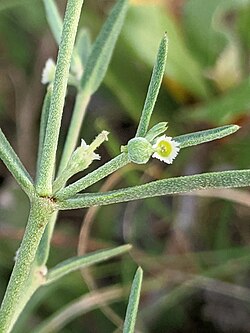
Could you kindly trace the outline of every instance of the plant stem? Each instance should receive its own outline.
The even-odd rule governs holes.
[[[30,197],[33,195],[34,191],[34,187],[32,179],[15,152],[5,136],[1,129],[0,130],[0,157],[5,164],[16,180],[17,182],[28,196]]]
[[[79,195],[61,202],[58,201],[59,209],[72,209],[111,204],[158,196],[182,193],[209,188],[228,188],[250,186],[250,169],[246,170],[239,170],[207,173],[181,177],[177,177],[155,181],[142,185],[101,193],[88,193]]]
[[[33,203],[32,201],[28,222],[22,242],[18,252],[17,258],[0,310],[0,332],[5,333],[10,332],[19,315],[25,306],[28,300],[25,294],[29,286],[27,286],[27,281],[30,281],[30,274],[38,246],[50,217],[55,209],[54,203],[48,199],[42,198],[34,198]]]
[[[47,89],[47,90],[43,103],[42,111],[41,116],[40,124],[39,137],[39,141],[37,159],[37,163],[36,174],[38,175],[39,173],[41,160],[41,156],[42,154],[44,141],[46,130],[47,125],[48,121],[49,110],[50,106],[52,89],[52,85],[50,84]]]
[[[88,174],[84,177],[63,189],[56,194],[56,199],[60,200],[71,197],[80,191],[85,189],[95,183],[124,166],[129,163],[128,157],[126,153],[122,153],[92,172]]]
[[[60,43],[54,82],[52,94],[47,127],[44,141],[44,145],[41,158],[41,167],[39,171],[37,182],[37,192],[42,196],[50,196],[52,193],[52,184],[56,159],[56,154],[60,129],[65,97],[66,93],[69,71],[71,60],[77,28],[80,16],[83,0],[68,0],[63,27],[61,41]]]
[[[85,114],[87,106],[89,102],[91,95],[90,97],[89,93],[82,90],[77,95],[76,101],[74,109],[73,114],[67,136],[62,155],[59,167],[58,174],[59,175],[65,169],[70,158],[76,146],[80,131]]]

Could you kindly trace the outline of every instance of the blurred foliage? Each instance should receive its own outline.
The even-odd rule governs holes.
[[[63,212],[60,216],[56,230],[49,265],[54,264],[75,254],[83,215],[89,226],[87,234],[87,251],[128,242],[134,244],[131,254],[97,266],[83,273],[86,284],[79,272],[67,276],[57,285],[51,285],[35,295],[15,329],[15,333],[33,328],[69,302],[88,292],[87,284],[91,289],[117,285],[121,287],[130,286],[137,264],[144,269],[144,278],[137,329],[141,332],[250,332],[249,317],[250,292],[249,288],[250,246],[249,208],[250,202],[248,191],[223,191],[219,194],[212,191],[206,195],[166,197],[104,207],[93,212],[91,223],[87,221],[87,211]],[[178,135],[197,130],[233,123],[243,126],[240,131],[228,138],[183,151],[172,166],[166,167],[156,161],[149,162],[146,167],[130,166],[103,183],[106,188],[129,186],[154,179],[209,171],[249,167],[250,161],[249,153],[250,65],[250,1],[246,0],[168,0],[146,1],[131,0],[131,6],[103,85],[93,97],[82,130],[83,137],[89,142],[101,128],[111,131],[110,139],[100,153],[105,161],[118,152],[120,144],[125,144],[135,132],[159,43],[165,30],[169,36],[169,52],[164,80],[152,122],[169,121],[169,135]],[[1,0],[0,5],[0,114],[1,126],[29,169],[34,171],[34,160],[31,155],[36,149],[41,104],[44,91],[40,83],[40,74],[47,58],[56,56],[56,47],[47,25],[41,0]],[[27,200],[13,182],[5,167],[0,164],[0,293],[2,297],[13,263],[14,252],[18,249],[28,210]],[[115,313],[109,314],[101,307],[64,325],[59,332],[112,332],[117,327],[111,322]],[[93,40],[100,28],[113,1],[86,1],[80,26],[88,29]],[[74,89],[69,89],[63,121],[61,143],[66,134],[75,94]],[[123,319],[126,310],[127,296],[111,305],[111,309]],[[63,14],[65,1],[57,0],[58,6]],[[100,190],[96,184],[93,190]]]

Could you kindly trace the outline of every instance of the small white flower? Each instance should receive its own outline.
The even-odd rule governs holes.
[[[87,144],[84,139],[81,139],[81,143],[80,148],[83,148],[84,152],[86,152],[87,153],[89,158],[92,160],[100,160],[101,158],[102,157],[98,154],[97,154],[90,149],[91,150],[87,149],[91,146]]]
[[[86,149],[90,146],[88,145],[87,145],[86,141],[83,139],[81,139],[81,147],[85,149]]]
[[[172,164],[173,161],[176,157],[177,156],[180,149],[179,144],[170,137],[169,137],[165,135],[162,136],[157,138],[156,142],[155,143],[152,147],[153,147],[154,153],[151,157],[156,158],[168,164]]]
[[[54,80],[55,72],[55,63],[53,59],[50,58],[47,60],[42,73],[41,83],[44,84],[46,84],[52,82]]]

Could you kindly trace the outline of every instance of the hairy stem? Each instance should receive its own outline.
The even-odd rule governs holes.
[[[56,154],[60,129],[65,97],[66,93],[69,71],[71,60],[77,28],[80,16],[83,0],[68,0],[63,27],[57,62],[55,77],[51,99],[48,120],[41,159],[41,166],[38,174],[37,185],[37,192],[42,196],[50,196],[52,193],[52,184],[56,159]]]
[[[18,317],[28,301],[29,300],[26,296],[26,292],[28,288],[27,281],[30,283],[30,274],[37,250],[45,228],[54,209],[54,204],[49,199],[39,198],[35,198],[31,205],[31,208],[27,226],[25,232],[21,245],[19,249],[14,268],[5,294],[0,311],[0,332],[5,333],[10,332]]]
[[[5,136],[1,129],[0,130],[0,158],[5,164],[16,180],[17,182],[28,196],[30,197],[33,195],[34,191],[34,187],[32,179],[15,152]]]
[[[79,180],[63,189],[56,194],[56,198],[60,200],[70,197],[74,195],[80,191],[85,189],[95,183],[109,175],[124,166],[130,162],[126,153],[122,153],[100,167]]]
[[[61,209],[72,209],[103,205],[123,202],[165,195],[175,194],[210,188],[228,188],[250,186],[250,170],[236,170],[232,171],[226,171],[200,174],[189,176],[177,177],[155,181],[142,185],[101,193],[89,193],[77,195],[74,197],[57,203]]]

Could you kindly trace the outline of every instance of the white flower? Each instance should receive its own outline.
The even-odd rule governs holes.
[[[156,142],[155,143],[152,147],[153,147],[154,153],[151,157],[156,158],[168,164],[172,164],[173,161],[178,154],[179,150],[180,150],[179,145],[180,144],[173,140],[172,141],[172,137],[169,137],[165,135],[162,136],[157,138]]]
[[[42,73],[41,83],[44,84],[46,84],[52,82],[54,80],[55,72],[55,63],[53,59],[49,58],[46,62],[45,66]]]
[[[81,143],[80,147],[84,149],[84,153],[85,152],[87,153],[89,158],[92,160],[100,160],[101,158],[101,156],[90,150],[89,152],[88,149],[91,146],[87,144],[84,139],[81,139]]]

